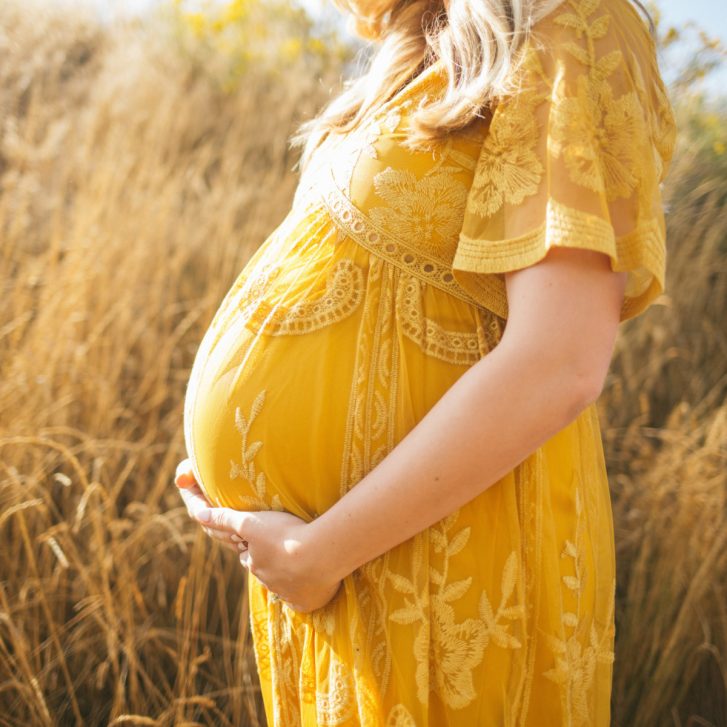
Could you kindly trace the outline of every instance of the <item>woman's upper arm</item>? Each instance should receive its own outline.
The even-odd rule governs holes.
[[[623,272],[613,272],[607,254],[591,250],[558,246],[550,249],[545,257],[537,264],[505,273],[505,281],[509,306],[509,315],[500,345],[517,357],[530,356],[544,373],[568,377],[577,395],[587,401],[594,401],[600,395],[610,364],[618,328],[627,275]]]

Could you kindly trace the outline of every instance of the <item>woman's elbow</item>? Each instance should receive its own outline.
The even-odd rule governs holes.
[[[597,401],[600,397],[604,388],[606,376],[600,369],[582,372],[579,370],[572,374],[571,379],[573,381],[574,397],[574,406],[580,410]]]
[[[505,344],[515,356],[530,358],[550,380],[563,382],[560,391],[572,408],[584,407],[596,401],[602,393],[610,364],[617,334],[626,279],[625,273],[614,273],[605,254],[591,250],[554,246],[543,260],[536,264],[506,274],[506,282],[509,311],[507,326],[500,345]]]
[[[614,326],[609,325],[602,328],[599,336],[584,336],[581,343],[570,351],[568,358],[570,364],[568,368],[568,377],[571,382],[575,397],[575,405],[585,407],[597,401],[603,392],[611,362],[615,340],[616,330]]]
[[[516,373],[519,379],[529,381],[546,392],[551,406],[557,401],[557,410],[569,421],[598,399],[603,391],[610,364],[613,344],[609,342],[609,334],[602,332],[601,336],[588,336],[542,339],[515,340],[511,338],[500,349],[500,354],[506,358],[505,368]]]

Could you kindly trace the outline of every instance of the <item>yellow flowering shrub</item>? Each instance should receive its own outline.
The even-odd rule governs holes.
[[[250,65],[264,66],[275,74],[288,73],[292,64],[304,64],[307,75],[320,73],[329,68],[339,66],[352,56],[353,49],[340,38],[336,29],[314,21],[302,6],[282,0],[170,0],[173,20],[177,38],[184,49],[218,77],[223,88],[230,91],[236,88]]]

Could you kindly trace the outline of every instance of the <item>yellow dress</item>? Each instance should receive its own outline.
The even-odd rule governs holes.
[[[535,24],[516,94],[499,103],[490,119],[480,119],[430,152],[410,152],[401,145],[410,112],[425,94],[436,94],[447,83],[441,63],[433,64],[389,100],[355,133],[327,138],[301,177],[290,212],[248,262],[225,297],[201,343],[185,399],[185,438],[197,479],[213,504],[245,510],[281,508],[309,521],[327,509],[381,461],[466,370],[498,345],[508,314],[503,272],[538,263],[553,244],[606,252],[614,270],[629,271],[621,321],[642,313],[665,288],[665,232],[659,186],[674,147],[674,122],[645,22],[627,0],[576,0],[563,3]],[[507,474],[460,510],[352,573],[331,604],[308,615],[296,614],[253,577],[249,579],[250,616],[268,723],[280,727],[327,725],[391,727],[609,725],[613,661],[615,564],[611,503],[595,403]]]

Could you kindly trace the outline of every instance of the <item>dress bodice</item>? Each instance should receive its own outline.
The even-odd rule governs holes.
[[[613,270],[629,273],[621,317],[622,321],[645,310],[665,288],[665,230],[660,190],[675,144],[675,120],[657,64],[655,46],[644,23],[628,0],[604,4],[590,0],[569,0],[534,24],[512,82],[516,91],[498,101],[489,112],[429,151],[411,151],[402,144],[411,114],[426,95],[440,95],[449,83],[443,61],[436,61],[371,115],[358,129],[345,135],[329,134],[302,175],[295,200],[299,203],[325,204],[340,230],[426,283],[430,283],[507,319],[508,310],[504,273],[533,264],[543,258],[553,244],[594,249],[609,255]]]

